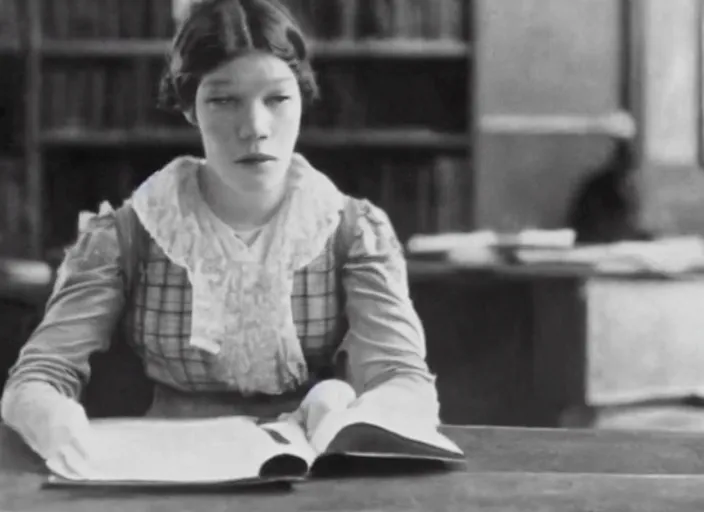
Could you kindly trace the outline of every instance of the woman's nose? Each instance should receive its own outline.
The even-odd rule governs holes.
[[[238,128],[238,135],[240,139],[245,141],[258,140],[266,138],[270,135],[271,123],[271,115],[266,106],[257,102],[250,105],[245,109],[241,118]]]

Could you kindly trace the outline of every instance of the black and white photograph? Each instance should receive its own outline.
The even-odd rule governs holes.
[[[271,512],[704,512],[704,0],[0,0],[0,512],[226,511]]]

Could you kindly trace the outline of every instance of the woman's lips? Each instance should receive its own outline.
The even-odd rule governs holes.
[[[236,160],[236,163],[243,164],[259,164],[275,160],[277,159],[274,156],[266,154],[260,153],[253,153],[244,156]]]

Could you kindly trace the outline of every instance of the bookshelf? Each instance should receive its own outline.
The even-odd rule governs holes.
[[[467,137],[461,134],[443,133],[422,129],[365,129],[347,130],[343,129],[327,130],[311,128],[302,132],[299,138],[298,145],[303,148],[394,148],[398,149],[409,148],[422,148],[432,150],[464,151]],[[147,146],[156,144],[189,147],[197,147],[201,143],[196,130],[188,128],[124,129],[104,129],[97,132],[79,128],[69,129],[45,130],[42,134],[41,145],[57,147],[85,147],[89,146],[102,147]]]
[[[311,45],[311,53],[315,59],[366,58],[448,59],[465,59],[471,50],[468,43],[461,41],[444,40],[432,41],[410,39],[406,40],[335,41],[314,41]],[[118,39],[92,41],[88,46],[85,41],[55,39],[43,41],[40,51],[45,57],[79,58],[92,57],[118,58],[131,57],[161,57],[167,53],[171,41],[159,39],[122,40]]]
[[[402,239],[418,231],[437,232],[468,228],[472,117],[471,85],[473,50],[470,1],[457,0],[284,0],[300,20],[312,43],[311,51],[323,98],[305,118],[298,149],[350,194],[367,196],[388,211]],[[42,259],[75,237],[75,218],[79,209],[95,209],[102,198],[117,203],[150,174],[178,154],[200,152],[199,134],[181,118],[156,110],[156,87],[175,25],[173,0],[90,0],[11,0],[15,12],[3,14],[3,21],[12,15],[24,29],[17,39],[0,43],[0,55],[10,55],[22,64],[24,87],[22,126],[23,209],[13,215],[24,215],[25,255]]]

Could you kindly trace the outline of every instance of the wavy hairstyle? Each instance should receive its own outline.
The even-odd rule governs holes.
[[[200,0],[193,3],[180,25],[173,39],[165,70],[161,78],[158,102],[160,107],[170,111],[187,112],[193,108],[197,89],[203,76],[237,56],[252,51],[268,52],[287,63],[297,78],[304,105],[308,105],[318,98],[318,87],[311,67],[307,43],[300,27],[289,10],[277,0]]]

